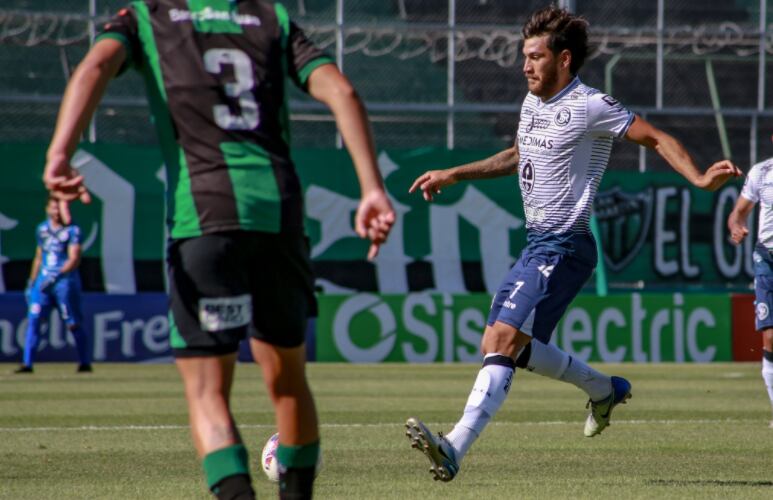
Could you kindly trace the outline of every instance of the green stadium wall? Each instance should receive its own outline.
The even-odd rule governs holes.
[[[524,219],[516,177],[464,183],[449,187],[431,204],[407,190],[415,177],[427,169],[440,168],[484,157],[493,151],[453,151],[430,149],[380,151],[379,163],[398,216],[392,236],[375,262],[366,262],[367,243],[340,221],[353,218],[359,190],[348,155],[340,150],[300,150],[294,154],[305,192],[307,226],[319,288],[329,292],[376,292],[396,294],[428,290],[445,293],[492,292],[525,243]],[[602,182],[595,209],[598,218],[607,277],[612,287],[658,291],[746,291],[753,278],[751,237],[739,248],[728,243],[724,222],[737,197],[741,180],[712,193],[691,188],[679,175],[668,173],[639,173],[609,171]],[[83,146],[76,156],[95,199],[91,205],[75,205],[74,214],[84,233],[84,260],[81,272],[87,290],[126,293],[163,290],[164,213],[162,160],[156,148],[98,144]],[[43,144],[0,144],[2,185],[0,195],[0,291],[23,289],[35,245],[34,228],[44,217],[45,192],[40,181],[46,149]]]

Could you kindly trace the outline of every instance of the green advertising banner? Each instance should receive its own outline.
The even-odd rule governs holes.
[[[301,150],[293,154],[303,183],[306,217],[318,287],[331,294],[370,291],[397,295],[426,289],[446,293],[493,292],[525,244],[524,215],[516,176],[463,183],[444,189],[432,204],[407,191],[415,178],[428,169],[448,167],[489,156],[493,151],[452,151],[433,149],[379,152],[378,163],[398,216],[392,234],[375,261],[366,262],[367,243],[357,237],[350,224],[360,195],[354,171],[345,150]],[[652,289],[723,289],[748,285],[752,277],[752,238],[739,248],[728,243],[724,221],[738,196],[740,180],[712,194],[695,189],[675,173],[645,174],[609,171],[605,176],[595,204],[608,280],[614,285]],[[81,270],[87,289],[121,293],[163,289],[164,214],[164,170],[158,150],[148,147],[97,144],[83,146],[73,157],[95,199],[91,206],[75,205],[73,213],[84,234],[85,259]],[[0,145],[0,173],[6,181],[0,187],[0,290],[23,288],[35,248],[34,229],[44,218],[45,193],[40,181],[46,145]]]
[[[316,325],[316,361],[362,363],[385,362],[480,362],[479,346],[491,300],[490,296],[483,294],[467,294],[463,295],[418,293],[402,295],[383,295],[367,293],[346,295],[322,295],[319,300],[320,310]],[[729,295],[681,294],[641,294],[635,293],[602,298],[585,294],[579,296],[570,306],[554,332],[552,341],[569,354],[585,361],[616,362],[708,362],[732,360],[731,307]]]

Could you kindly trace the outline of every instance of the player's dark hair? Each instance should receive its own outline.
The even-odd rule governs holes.
[[[533,13],[524,26],[522,32],[524,40],[545,35],[549,36],[547,43],[548,48],[556,55],[565,50],[569,50],[571,54],[570,72],[575,76],[582,66],[589,52],[588,35],[588,21],[582,17],[574,15],[568,11],[551,5]]]

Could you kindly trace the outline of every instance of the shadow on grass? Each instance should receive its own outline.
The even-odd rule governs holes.
[[[677,486],[709,485],[718,486],[726,486],[730,487],[741,486],[750,486],[759,487],[764,486],[773,487],[773,481],[762,481],[740,480],[680,480],[676,479],[672,480],[662,479],[648,480],[646,484],[654,485]]]

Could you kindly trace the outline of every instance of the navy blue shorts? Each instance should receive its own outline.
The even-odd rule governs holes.
[[[591,276],[596,264],[596,247],[593,237],[589,234],[573,237],[574,252],[568,254],[543,248],[526,248],[501,284],[493,300],[487,323],[492,326],[497,321],[505,323],[532,337],[545,343],[549,342],[553,331],[567,308]]]
[[[757,245],[754,252],[755,288],[755,328],[759,331],[773,327],[773,318],[771,314],[771,307],[773,307],[773,267],[770,254],[764,247]]]
[[[757,275],[754,280],[755,288],[755,324],[756,330],[760,331],[769,328],[773,328],[773,318],[770,313],[773,302],[773,277],[766,275]]]

